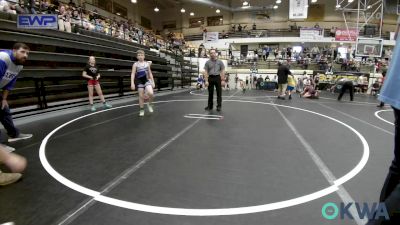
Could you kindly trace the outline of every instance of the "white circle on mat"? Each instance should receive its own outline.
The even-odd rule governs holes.
[[[145,212],[172,215],[195,216],[212,216],[235,215],[255,213],[281,209],[301,204],[315,200],[328,195],[337,191],[339,186],[350,180],[360,172],[368,162],[370,151],[369,146],[365,138],[357,130],[345,123],[329,116],[305,109],[272,103],[251,101],[235,100],[227,100],[224,102],[235,102],[257,104],[276,106],[286,108],[297,110],[320,116],[338,123],[352,131],[360,140],[363,146],[363,154],[361,159],[353,169],[343,176],[334,181],[332,185],[316,192],[310,194],[287,200],[271,203],[261,205],[241,207],[231,208],[205,209],[174,208],[141,204],[122,200],[105,196],[99,192],[82,186],[66,178],[55,170],[50,164],[46,157],[46,146],[49,139],[60,129],[70,124],[82,119],[96,114],[128,107],[136,106],[139,104],[126,105],[88,114],[72,120],[61,125],[48,134],[42,141],[39,152],[40,161],[47,172],[55,179],[64,185],[80,193],[93,197],[94,200],[107,204],[123,208]],[[205,101],[201,99],[199,100],[177,100],[159,101],[153,103],[180,102],[186,102]]]
[[[377,111],[374,113],[375,117],[376,117],[381,120],[389,124],[394,125],[394,123],[387,120],[383,118],[379,115],[381,112],[390,112],[394,111],[391,109],[387,109],[389,110],[381,110]]]

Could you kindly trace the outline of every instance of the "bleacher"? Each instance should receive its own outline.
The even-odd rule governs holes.
[[[248,38],[269,37],[298,37],[300,36],[300,32],[298,29],[294,30],[286,29],[270,29],[266,30],[252,30],[234,31],[236,32],[230,31],[225,34],[227,39],[228,38]],[[189,35],[185,36],[185,40],[188,41],[195,41],[204,39],[202,34],[196,34],[194,35]],[[219,37],[221,39],[225,39],[224,35],[220,32]],[[329,31],[325,29],[325,36],[329,36]]]
[[[192,77],[198,76],[192,73],[197,72],[196,66],[184,60],[183,57],[168,51],[153,52],[147,47],[139,44],[115,38],[99,33],[84,30],[80,30],[79,34],[69,33],[56,30],[24,30],[16,28],[16,15],[0,13],[0,32],[1,40],[0,49],[10,49],[15,42],[27,43],[31,50],[28,60],[21,73],[15,89],[10,93],[9,102],[13,109],[14,114],[25,114],[34,113],[38,110],[43,110],[51,108],[62,108],[88,104],[87,99],[87,85],[85,80],[82,76],[82,71],[87,62],[88,56],[95,55],[102,77],[101,82],[104,94],[109,98],[117,98],[129,94],[136,94],[130,90],[130,78],[132,65],[136,60],[136,52],[144,49],[147,61],[152,61],[152,69],[156,85],[156,91],[171,90],[178,86],[183,87],[192,83]]]
[[[247,38],[270,37],[300,37],[300,30],[298,29],[273,29],[263,30],[257,29],[259,30],[245,30],[238,32],[240,31],[230,31],[226,33],[226,37],[225,38],[221,31],[219,34],[219,39],[234,38]],[[188,41],[196,41],[203,40],[203,34],[194,34],[192,35],[185,35],[185,40]],[[324,29],[324,37],[331,37],[330,30],[331,29]],[[387,40],[391,39],[390,38],[390,33],[386,33],[382,35],[382,39]]]
[[[360,64],[360,66],[359,71],[353,70],[352,69],[344,70],[341,68],[341,64],[337,62],[333,62],[332,66],[333,66],[334,71],[349,72],[373,73],[374,69],[374,64],[371,62]],[[293,60],[290,64],[290,69],[301,70],[310,70],[317,71],[322,70],[323,66],[319,63],[313,60],[308,64],[308,66],[307,67],[294,61]],[[278,69],[277,60],[273,59],[268,59],[267,61],[259,60],[257,62],[257,68],[260,69]],[[250,60],[252,61],[244,61],[239,63],[231,64],[232,68],[239,69],[247,69],[254,65],[254,61]],[[324,65],[327,66],[327,64]]]

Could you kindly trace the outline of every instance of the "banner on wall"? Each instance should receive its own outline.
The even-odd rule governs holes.
[[[308,13],[308,0],[290,0],[289,15],[289,19],[307,19]]]
[[[300,31],[300,38],[304,40],[318,40],[323,39],[324,35],[324,29],[322,28],[301,28]]]
[[[317,22],[324,21],[325,15],[325,4],[310,4],[308,10],[308,16],[307,21],[312,22]]]
[[[48,14],[44,15],[38,14],[39,15],[33,14],[19,14],[17,18],[17,27],[20,29],[58,29],[58,19],[57,15],[52,15]]]
[[[336,41],[356,41],[359,35],[359,33],[358,29],[338,29],[340,28],[336,29],[335,38]]]
[[[206,42],[215,42],[219,40],[219,32],[205,32],[203,35],[203,41]]]

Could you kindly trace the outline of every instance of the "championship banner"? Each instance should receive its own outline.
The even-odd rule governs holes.
[[[300,31],[300,38],[303,40],[319,40],[323,39],[324,35],[324,29],[320,28],[301,28]]]
[[[219,32],[208,32],[204,33],[203,37],[203,41],[206,42],[214,42],[219,40]]]
[[[290,0],[289,15],[289,19],[307,19],[308,13],[308,0]]]
[[[338,41],[356,41],[359,35],[359,33],[358,29],[348,29],[350,30],[344,29],[337,29],[335,35],[335,40]]]

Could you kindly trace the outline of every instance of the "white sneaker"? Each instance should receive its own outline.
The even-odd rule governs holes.
[[[11,184],[17,182],[20,178],[21,180],[22,174],[18,173],[2,173],[0,170],[0,186],[3,186]]]
[[[16,150],[16,149],[10,146],[2,144],[0,144],[0,147],[4,148],[8,153],[10,153]]]
[[[147,102],[147,106],[150,113],[153,113],[154,111],[153,106],[152,108],[152,104],[148,103]]]
[[[8,140],[8,142],[13,142],[17,141],[31,138],[33,135],[31,134],[26,134],[20,133],[17,137],[13,138],[10,137]]]
[[[0,225],[15,225],[15,223],[13,222],[9,222],[1,224]]]
[[[141,111],[140,109],[139,116],[142,117],[143,117],[145,112],[144,113],[144,109],[142,109]]]

